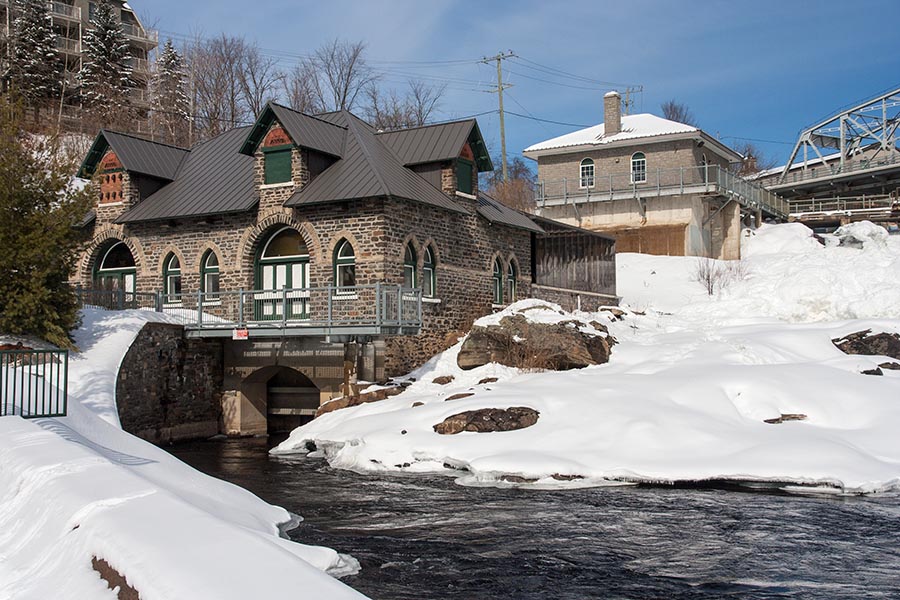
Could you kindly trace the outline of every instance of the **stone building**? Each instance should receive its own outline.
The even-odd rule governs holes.
[[[649,114],[621,115],[621,97],[616,91],[604,96],[605,121],[601,124],[532,145],[522,153],[538,163],[537,205],[542,216],[615,236],[618,252],[640,252],[653,254],[706,256],[736,260],[740,255],[739,235],[742,215],[776,214],[777,197],[733,174],[732,164],[742,161],[741,155],[698,128]]]
[[[223,429],[230,433],[260,433],[274,416],[308,416],[324,401],[348,389],[347,370],[364,380],[378,381],[410,370],[453,343],[477,318],[519,298],[535,296],[586,309],[615,302],[614,243],[609,237],[527,215],[501,205],[478,190],[478,173],[493,168],[475,119],[381,133],[347,111],[310,116],[270,103],[252,126],[237,128],[185,150],[110,131],[100,131],[78,174],[94,178],[98,195],[94,209],[83,223],[89,238],[73,278],[88,300],[154,308],[183,318],[186,344],[198,338],[219,353],[222,403]],[[174,354],[143,343],[142,357]]]

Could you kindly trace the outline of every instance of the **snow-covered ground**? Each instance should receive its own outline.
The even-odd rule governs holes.
[[[104,559],[138,589],[142,599],[363,598],[333,577],[356,571],[356,561],[327,548],[304,546],[279,537],[279,526],[293,519],[286,510],[267,504],[249,492],[196,471],[162,450],[119,429],[114,397],[115,377],[122,357],[145,321],[168,319],[162,314],[146,311],[108,312],[87,310],[75,340],[81,351],[70,358],[69,417],[28,421],[15,417],[0,418],[0,599],[96,599],[117,597],[91,568],[92,556]]]
[[[877,332],[900,332],[900,240],[866,224],[855,224],[850,231],[863,241],[862,248],[843,246],[832,236],[823,247],[802,224],[785,224],[745,232],[741,263],[715,263],[725,271],[725,286],[710,297],[695,276],[700,259],[619,254],[617,264],[619,292],[630,314],[616,322],[607,311],[580,317],[609,321],[609,330],[618,340],[608,364],[567,372],[526,373],[494,364],[463,372],[456,364],[459,343],[408,376],[417,380],[403,393],[387,400],[332,412],[298,429],[274,453],[304,452],[311,441],[335,467],[367,472],[392,471],[453,473],[463,485],[506,485],[503,475],[537,486],[562,487],[615,484],[625,482],[724,479],[799,483],[834,492],[865,493],[900,489],[900,372],[885,370],[883,376],[861,375],[887,358],[843,355],[830,340],[867,328]],[[528,429],[498,433],[436,434],[431,427],[451,415],[468,410],[525,406],[540,411],[538,423]],[[771,425],[762,421],[790,413],[806,414],[808,419]],[[440,375],[454,375],[453,383],[441,386],[431,382]],[[447,402],[444,398],[464,391],[474,396]],[[499,378],[497,383],[477,384],[487,376]],[[540,318],[541,313],[528,310],[529,318]],[[507,310],[519,310],[528,300]],[[552,306],[543,315],[553,317]]]

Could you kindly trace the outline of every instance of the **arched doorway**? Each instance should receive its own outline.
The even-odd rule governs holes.
[[[257,370],[242,380],[240,387],[242,399],[241,413],[237,418],[240,430],[246,432],[260,433],[264,431],[270,434],[286,433],[314,418],[320,403],[320,390],[308,377],[299,371],[285,366],[268,366]]]
[[[305,242],[299,232],[289,227],[284,227],[273,234],[261,248],[256,261],[255,289],[260,291],[254,296],[254,315],[257,320],[303,319],[308,318],[308,303],[310,282],[309,269],[309,252]]]
[[[98,290],[129,293],[135,292],[136,286],[136,267],[133,255],[127,245],[119,240],[112,240],[101,248],[94,266],[93,277],[93,287]]]

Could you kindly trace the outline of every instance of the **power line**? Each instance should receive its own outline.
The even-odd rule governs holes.
[[[518,117],[536,121],[540,122],[560,125],[574,127],[582,128],[586,128],[591,127],[591,125],[587,125],[570,123],[552,120],[544,119],[532,116],[517,113],[510,111],[506,111],[506,113]]]
[[[521,66],[540,72],[547,73],[556,76],[562,76],[576,80],[601,86],[626,87],[632,87],[634,84],[618,82],[603,81],[585,77],[542,64],[536,62],[521,56],[515,58],[530,64],[529,65],[518,63]]]
[[[730,139],[763,143],[779,144],[788,145],[794,145],[794,142],[779,141],[740,137],[738,136],[725,136],[720,139]]]

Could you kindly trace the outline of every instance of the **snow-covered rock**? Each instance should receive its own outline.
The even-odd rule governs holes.
[[[744,239],[744,260],[727,266],[734,275],[726,287],[711,297],[696,279],[696,258],[619,254],[617,276],[626,314],[619,320],[610,312],[573,315],[583,321],[604,323],[618,341],[609,363],[566,372],[524,372],[492,363],[467,372],[455,365],[461,343],[438,356],[409,377],[416,380],[401,396],[332,413],[295,430],[273,453],[305,452],[308,442],[317,445],[333,466],[355,470],[454,473],[460,483],[560,487],[619,484],[624,482],[728,479],[817,485],[852,493],[900,489],[900,445],[895,434],[900,424],[900,371],[885,371],[883,377],[868,377],[860,372],[878,367],[879,357],[843,354],[831,341],[860,330],[900,333],[900,238],[856,248],[823,245],[802,224],[764,226]],[[461,412],[526,406],[541,414],[535,425],[516,431],[439,435],[432,426]],[[454,381],[441,387],[430,382],[438,375],[454,375]],[[565,320],[574,316],[546,311],[543,318]],[[504,318],[500,313],[485,318],[487,323]],[[803,420],[784,419],[784,415],[805,415]]]

